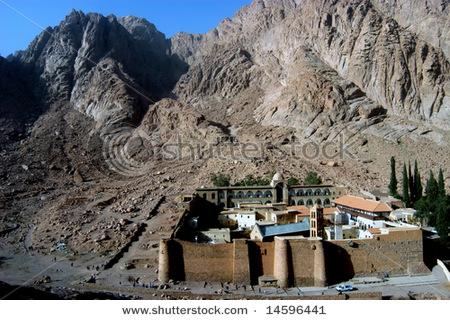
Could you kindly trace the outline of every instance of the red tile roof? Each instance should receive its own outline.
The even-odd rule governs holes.
[[[310,215],[310,211],[309,208],[303,205],[299,205],[301,206],[289,206],[288,205],[287,210],[293,210],[298,212],[299,213],[298,215],[304,216],[308,216]]]
[[[333,213],[337,211],[340,212],[338,208],[334,207],[336,208],[323,208],[323,215],[330,215],[335,214]]]
[[[381,234],[381,232],[380,228],[369,228],[368,231],[372,234]]]
[[[370,212],[391,212],[392,210],[386,203],[365,199],[358,197],[347,195],[332,201],[334,204]]]

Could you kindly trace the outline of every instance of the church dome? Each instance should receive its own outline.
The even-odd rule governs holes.
[[[284,179],[283,175],[279,172],[277,172],[273,177],[273,179],[271,180],[276,181],[282,180]]]

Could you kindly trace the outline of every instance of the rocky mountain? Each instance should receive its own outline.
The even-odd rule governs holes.
[[[39,226],[33,234],[29,228],[18,229],[18,238],[30,244],[49,244],[57,241],[44,231],[54,227],[62,233],[85,228],[103,217],[83,210],[99,197],[114,195],[111,210],[133,217],[160,195],[169,196],[172,202],[179,193],[191,192],[197,186],[210,184],[211,173],[228,173],[235,181],[249,174],[262,176],[274,169],[302,180],[306,171],[318,171],[325,182],[347,185],[356,193],[366,190],[387,189],[389,174],[389,157],[395,156],[399,165],[418,159],[424,180],[429,169],[443,168],[448,178],[450,120],[449,1],[341,0],[255,0],[205,34],[180,33],[168,39],[145,19],[129,16],[120,18],[73,11],[56,27],[46,29],[24,50],[7,59],[0,58],[0,87],[1,173],[0,206],[3,221],[24,226]],[[68,216],[84,216],[83,221],[76,225],[60,217],[62,212]],[[100,249],[101,243],[92,237],[82,246]],[[84,206],[71,205],[78,198]],[[48,216],[54,225],[48,226]]]
[[[364,115],[387,113],[404,117],[411,120],[428,119],[433,125],[448,130],[449,119],[448,80],[449,66],[445,51],[414,34],[410,29],[421,28],[413,23],[405,29],[389,13],[383,14],[377,7],[394,7],[380,3],[367,1],[321,1],[320,5],[315,1],[255,1],[250,5],[240,10],[230,19],[225,19],[219,26],[204,37],[202,49],[193,55],[202,55],[194,60],[181,49],[185,46],[175,43],[174,52],[187,62],[196,61],[178,83],[177,91],[192,98],[193,91],[207,87],[211,90],[203,95],[208,97],[215,94],[228,98],[236,92],[255,87],[268,88],[254,107],[257,118],[267,124],[293,125],[278,119],[289,117],[292,122],[300,122],[293,119],[297,113],[303,118],[305,113],[313,118],[324,110],[333,110],[338,114],[326,115],[334,122],[341,117],[336,110],[344,112],[351,119],[360,112]],[[441,19],[447,18],[448,9],[443,5],[432,12]],[[191,35],[180,35],[172,41],[189,45]],[[237,79],[235,88],[230,88],[228,83],[222,84],[223,79]],[[442,49],[446,47],[445,37],[441,37]],[[226,92],[216,92],[216,86]],[[422,11],[419,5],[414,12]]]

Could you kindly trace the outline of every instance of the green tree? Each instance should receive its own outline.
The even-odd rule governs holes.
[[[428,180],[427,181],[425,189],[426,197],[426,203],[427,209],[430,213],[428,219],[428,225],[435,227],[437,222],[436,212],[436,208],[438,204],[439,200],[439,195],[438,184],[435,178],[434,179],[434,174],[432,170],[430,170],[430,176]]]
[[[217,187],[221,187],[230,186],[230,182],[231,178],[230,175],[225,175],[221,173],[218,175],[213,174],[211,178],[211,180],[214,186]]]
[[[438,199],[439,195],[439,188],[438,183],[434,177],[434,174],[432,170],[430,170],[430,177],[427,181],[425,190],[427,199],[428,200],[432,203],[433,203]]]
[[[443,172],[441,168],[440,169],[438,177],[438,189],[439,195],[440,197],[444,197],[446,195],[445,184],[443,174]]]
[[[290,178],[289,179],[287,183],[289,186],[296,185],[298,185],[300,183],[298,179],[292,177]]]
[[[269,181],[272,181],[272,179],[277,172],[273,166],[272,169],[267,171],[266,174],[267,179],[269,179]]]
[[[403,184],[403,201],[405,204],[409,204],[410,200],[409,195],[409,187],[408,176],[406,166],[406,164],[404,164],[403,171],[402,186]]]
[[[256,178],[253,175],[249,174],[242,180],[238,181],[233,185],[236,186],[260,186],[269,185],[270,183],[271,182],[267,179],[259,178],[260,177]]]
[[[414,204],[417,211],[414,215],[422,222],[426,217],[428,226],[436,227],[441,241],[443,245],[447,246],[449,241],[448,236],[448,229],[450,225],[450,197],[445,194],[445,187],[443,177],[443,173],[439,172],[439,177],[440,183],[435,179],[432,170],[430,170],[430,176],[427,181],[425,190],[426,194],[426,197],[419,200]],[[444,195],[442,191],[444,188]]]
[[[450,205],[448,199],[449,198],[445,196],[439,198],[439,200],[436,204],[435,214],[436,218],[436,229],[440,238],[441,243],[445,246],[449,245],[448,244],[448,229],[450,225]]]
[[[254,175],[248,174],[250,175],[247,175],[244,181],[244,185],[247,186],[255,186],[256,184],[256,179],[252,176]]]
[[[417,201],[421,198],[422,198],[423,189],[421,181],[420,173],[418,170],[418,165],[417,160],[415,160],[414,171],[414,178],[415,194],[416,198],[415,201]]]
[[[308,171],[306,176],[304,184],[307,185],[318,185],[322,184],[322,180],[321,177],[318,176],[317,172]]]
[[[393,157],[392,156],[390,160],[391,168],[391,176],[389,185],[390,195],[396,197],[397,194],[398,196],[397,187],[398,182],[396,177],[395,162],[395,158]]]
[[[259,186],[263,186],[268,185],[270,184],[270,180],[269,179],[259,178],[260,177],[256,178],[256,185]]]
[[[409,186],[410,200],[413,204],[416,200],[416,191],[414,181],[413,173],[411,169],[411,163],[409,160],[408,171],[408,180]]]
[[[421,197],[418,201],[414,203],[414,209],[415,207],[416,211],[414,214],[415,218],[419,220],[421,225],[423,225],[425,221],[424,221],[425,219],[428,224],[428,220],[431,214],[428,203],[425,198]]]

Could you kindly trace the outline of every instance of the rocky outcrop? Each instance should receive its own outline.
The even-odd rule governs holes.
[[[298,107],[307,123],[332,105],[334,109],[343,112],[356,109],[344,97],[353,96],[352,92],[343,94],[343,89],[336,81],[348,81],[344,88],[348,87],[366,100],[358,104],[366,115],[379,113],[383,108],[390,114],[408,118],[415,121],[424,119],[444,129],[449,129],[449,98],[447,93],[449,86],[449,63],[442,49],[424,41],[412,31],[403,27],[389,15],[380,11],[369,1],[358,0],[333,2],[329,1],[294,1],[288,0],[268,1],[258,0],[238,11],[232,18],[223,20],[216,29],[209,32],[208,39],[197,37],[197,47],[202,48],[200,60],[198,51],[190,49],[191,56],[181,49],[179,38],[188,39],[187,35],[179,36],[172,46],[173,53],[180,52],[180,56],[191,64],[191,69],[180,81],[176,89],[177,95],[189,97],[184,101],[210,104],[210,97],[215,96],[228,104],[234,88],[238,87],[241,93],[252,80],[252,86],[258,85],[264,92],[255,105],[249,107],[258,110],[255,115],[257,121],[267,120],[263,124],[291,125],[295,120],[285,116]],[[241,62],[228,56],[228,52],[246,52],[248,63]],[[271,122],[280,108],[286,110],[279,116],[287,119],[284,123],[278,120]],[[269,110],[261,115],[261,106],[270,105]],[[446,11],[440,11],[438,19],[444,19]],[[329,84],[328,89],[323,90],[325,78]],[[343,119],[350,120],[354,117],[350,114]],[[218,87],[225,92],[218,96]],[[229,85],[230,79],[235,79],[233,86]],[[227,72],[222,71],[227,63]],[[334,116],[332,120],[340,119]]]
[[[421,40],[426,42],[432,46],[437,48],[441,48],[448,61],[450,58],[450,5],[448,1],[439,0],[419,1],[397,0],[372,0],[371,2],[375,7],[379,11],[395,20],[400,26],[415,34]]]
[[[311,0],[255,0],[203,35],[180,33],[168,39],[145,19],[130,16],[119,17],[72,11],[57,27],[45,29],[27,48],[9,60],[0,59],[1,110],[4,115],[20,117],[24,114],[33,114],[27,119],[35,126],[28,131],[32,138],[23,140],[21,151],[42,150],[53,169],[50,174],[62,171],[73,174],[76,169],[87,182],[86,165],[93,162],[81,160],[89,154],[105,154],[105,145],[115,152],[107,155],[111,165],[119,155],[128,165],[132,156],[151,157],[144,143],[150,143],[152,151],[179,141],[211,145],[227,139],[233,144],[237,141],[291,141],[309,139],[321,142],[334,140],[345,133],[346,141],[356,141],[360,147],[379,140],[398,144],[406,138],[418,143],[430,144],[430,150],[447,146],[450,121],[448,42],[448,1],[430,1],[416,5],[406,1],[374,0],[315,1]],[[266,161],[269,157],[263,155],[252,158]],[[78,152],[85,143],[89,149]],[[57,130],[49,124],[57,123]]]
[[[27,50],[18,53],[14,60],[33,68],[34,74],[38,75],[45,89],[46,103],[51,103],[64,101],[72,103],[76,109],[100,123],[127,121],[137,123],[143,116],[148,105],[164,96],[176,82],[176,74],[180,73],[179,69],[185,68],[181,62],[174,61],[167,55],[168,43],[163,34],[156,30],[154,26],[143,19],[132,17],[117,18],[113,16],[106,17],[97,14],[72,11],[60,25],[54,28],[48,28],[32,42]]]

